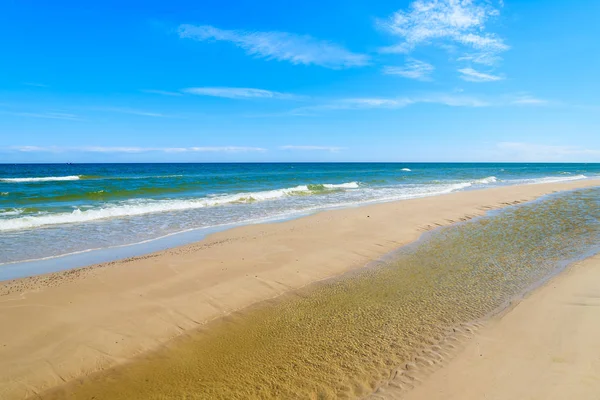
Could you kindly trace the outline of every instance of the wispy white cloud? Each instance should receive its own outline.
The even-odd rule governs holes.
[[[339,99],[311,106],[299,107],[279,115],[282,116],[315,116],[327,111],[344,110],[354,110],[385,109],[394,110],[414,105],[423,104],[439,105],[451,107],[462,107],[471,108],[494,107],[541,106],[557,104],[548,100],[537,98],[528,94],[508,94],[493,96],[464,94],[463,90],[450,93],[423,93],[400,97],[372,97]]]
[[[328,110],[393,109],[398,109],[417,104],[436,104],[454,107],[486,107],[494,105],[491,102],[477,97],[457,94],[444,94],[432,93],[434,94],[417,95],[413,96],[389,98],[379,97],[357,98],[340,99],[327,103],[313,106],[301,107],[292,110],[292,115],[302,116],[303,115],[309,116]]]
[[[501,142],[496,144],[495,157],[503,160],[540,162],[547,161],[596,161],[600,160],[600,150],[585,148],[578,146],[550,145],[521,142]]]
[[[430,74],[436,69],[430,64],[425,62],[410,58],[405,65],[400,67],[396,66],[386,66],[382,69],[384,74],[393,75],[399,75],[407,78],[428,81],[426,80],[431,80]]]
[[[503,43],[502,39],[494,35],[489,34],[485,36],[480,35],[472,33],[467,33],[469,34],[462,35],[457,38],[457,41],[481,51],[486,51],[490,53],[497,53],[505,51],[510,47]]]
[[[492,6],[493,0],[414,0],[409,6],[407,10],[399,10],[387,19],[379,21],[379,25],[389,33],[400,38],[399,43],[380,50],[384,53],[409,53],[419,46],[435,45],[452,53],[461,52],[464,54],[455,59],[459,61],[490,66],[497,64],[501,59],[500,54],[510,48],[499,35],[486,31],[486,25],[489,20],[500,15],[499,9]],[[504,77],[477,71],[470,67],[460,70],[462,79],[475,82],[499,81]],[[422,79],[418,72],[405,71],[397,70],[400,74],[404,73],[416,79]],[[499,2],[500,7],[504,6]]]
[[[31,152],[44,151],[45,148],[38,146],[12,146],[7,149],[23,152]]]
[[[288,145],[284,146],[280,146],[279,149],[283,150],[302,151],[320,151],[337,152],[341,151],[345,149],[344,147],[328,146],[303,145]]]
[[[191,88],[183,89],[182,91],[189,94],[237,99],[296,99],[301,97],[292,94],[253,88],[220,87],[197,87],[195,88]]]
[[[357,109],[364,108],[401,108],[414,103],[414,99],[406,98],[378,98],[373,97],[369,98],[356,98],[344,99],[332,104],[332,108],[338,107],[339,108]]]
[[[280,113],[281,116],[315,116],[325,111],[363,109],[375,109],[379,108],[388,109],[395,109],[404,107],[413,102],[409,99],[397,98],[350,98],[348,99],[340,99],[320,104],[309,106],[299,107],[283,113]]]
[[[71,147],[49,146],[12,146],[7,149],[22,152],[50,152],[54,153],[69,152],[113,153],[142,153],[153,152],[176,153],[211,152],[212,153],[218,152],[229,153],[252,152],[264,152],[268,150],[260,147],[230,146],[186,147],[121,147],[89,146]]]
[[[299,35],[291,33],[274,31],[266,32],[235,30],[226,30],[207,25],[193,26],[195,25],[184,24],[179,27],[178,33],[181,38],[188,38],[200,41],[223,41],[230,42],[244,50],[247,54],[269,60],[289,61],[293,64],[315,65],[335,69],[365,66],[369,64],[369,56],[351,52],[340,46],[328,41],[319,40],[307,35]]]
[[[150,94],[156,94],[168,96],[182,96],[183,94],[179,92],[168,91],[160,90],[156,90],[149,89],[145,90],[141,90],[142,92]]]
[[[106,113],[115,113],[132,115],[145,117],[160,118],[182,118],[181,116],[164,114],[164,113],[142,110],[124,107],[80,107],[74,106],[70,108],[80,111],[84,110],[88,111]],[[15,115],[13,116],[32,118],[49,119],[75,121],[84,121],[85,119],[81,116],[76,114],[65,112],[35,111],[36,112],[26,111],[19,111],[7,110],[5,111],[0,111],[0,114]]]
[[[259,147],[254,147],[232,146],[218,146],[216,147],[193,147],[187,148],[183,151],[198,152],[225,152],[229,153],[246,152],[266,152],[267,149]]]
[[[473,107],[477,108],[482,107],[488,107],[496,105],[496,104],[488,99],[475,96],[454,94],[433,94],[419,98],[419,102],[425,103],[445,105],[451,107]]]
[[[461,74],[460,78],[466,81],[475,82],[485,82],[498,81],[504,79],[502,76],[494,75],[487,73],[481,72],[469,67],[470,68],[464,68],[457,70]]]
[[[163,113],[151,111],[137,109],[125,107],[96,107],[90,109],[93,111],[105,112],[125,114],[139,116],[157,118],[177,118],[177,116],[165,114]]]
[[[25,117],[47,119],[65,120],[76,121],[81,120],[81,118],[74,114],[58,112],[8,112],[4,112],[4,113],[21,117]]]
[[[401,38],[401,42],[394,46],[383,49],[385,51],[406,53],[421,45],[442,44],[452,43],[469,47],[487,53],[497,53],[510,49],[500,37],[492,33],[485,32],[486,22],[491,18],[499,15],[499,10],[490,5],[490,1],[466,0],[414,0],[407,11],[399,10],[387,19],[379,22],[381,26],[392,34]]]
[[[549,105],[551,102],[547,100],[538,98],[528,95],[522,95],[515,98],[512,102],[513,104],[518,105],[525,105],[538,106]]]
[[[466,61],[470,62],[489,66],[493,66],[501,60],[502,58],[492,53],[470,53],[458,58],[457,61]]]

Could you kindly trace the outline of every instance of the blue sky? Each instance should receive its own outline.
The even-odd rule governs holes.
[[[99,2],[6,0],[1,7],[0,20],[2,61],[0,65],[0,162],[305,161],[600,161],[600,110],[598,68],[600,64],[600,1],[523,0],[305,1],[109,1]]]

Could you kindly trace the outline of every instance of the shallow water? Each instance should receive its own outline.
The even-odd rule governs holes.
[[[600,189],[594,188],[552,195],[534,202],[508,208],[484,217],[432,232],[418,242],[399,250],[384,262],[336,279],[325,281],[221,319],[174,341],[155,353],[138,358],[133,362],[66,386],[42,397],[49,399],[129,399],[354,398],[368,395],[391,376],[393,370],[410,362],[417,351],[440,343],[453,327],[483,318],[533,286],[557,273],[568,263],[598,251],[600,240]]]

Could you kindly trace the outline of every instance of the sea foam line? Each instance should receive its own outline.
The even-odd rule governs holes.
[[[61,181],[71,181],[80,180],[82,176],[76,175],[69,176],[64,176],[40,177],[18,178],[0,178],[0,182],[14,183],[31,182],[38,182]]]
[[[552,183],[577,180],[587,179],[589,178],[585,175],[582,174],[580,175],[565,177],[548,177],[540,178],[524,179],[523,182],[532,184],[551,183]]]
[[[165,212],[180,211],[228,204],[243,203],[250,203],[260,201],[273,200],[289,196],[308,194],[315,194],[335,190],[358,189],[360,185],[356,182],[347,182],[349,183],[335,184],[304,185],[288,188],[257,192],[240,193],[232,195],[223,195],[193,199],[165,200],[142,199],[132,200],[110,206],[82,211],[79,208],[70,213],[59,213],[52,215],[23,216],[18,218],[5,219],[0,221],[0,231],[6,231],[27,229],[51,225],[79,223],[105,219],[118,218]]]
[[[482,184],[496,183],[497,182],[497,178],[495,176],[492,176],[477,180],[476,179],[475,183]]]
[[[350,182],[339,184],[303,185],[290,188],[216,196],[193,199],[165,200],[141,199],[131,200],[101,208],[89,209],[84,211],[77,209],[70,213],[59,213],[51,215],[30,215],[0,220],[0,231],[8,231],[28,229],[52,225],[81,223],[99,220],[137,216],[147,214],[181,211],[221,205],[241,203],[250,203],[277,199],[296,195],[326,193],[331,190],[359,189],[360,185],[356,182]],[[388,193],[380,197],[348,203],[342,202],[332,206],[337,207],[351,206],[373,202],[381,202],[439,195],[468,188],[477,183],[489,184],[497,181],[494,176],[469,182],[441,185],[426,186],[419,188],[404,188],[398,193]],[[512,184],[535,183],[548,183],[586,179],[585,174],[569,177],[549,177],[516,181],[508,181]],[[315,209],[322,209],[318,205]]]

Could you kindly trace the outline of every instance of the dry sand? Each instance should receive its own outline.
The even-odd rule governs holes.
[[[357,268],[417,238],[423,231],[483,214],[487,210],[533,199],[554,191],[600,185],[600,181],[575,181],[577,182],[507,187],[457,193],[442,196],[323,212],[284,223],[246,226],[212,235],[201,242],[136,258],[49,275],[0,283],[0,399],[23,398],[81,376],[124,362],[214,318],[293,289]],[[504,370],[496,384],[503,385],[516,369]],[[519,329],[527,331],[535,318],[524,316]],[[550,346],[561,346],[565,340],[549,335]],[[504,339],[494,342],[497,356],[502,354]],[[488,366],[488,374],[493,375],[493,359]],[[441,370],[430,379],[435,379],[450,367]],[[572,313],[565,311],[565,317],[571,318]],[[472,398],[486,398],[474,393]],[[428,384],[417,390],[427,390]]]

